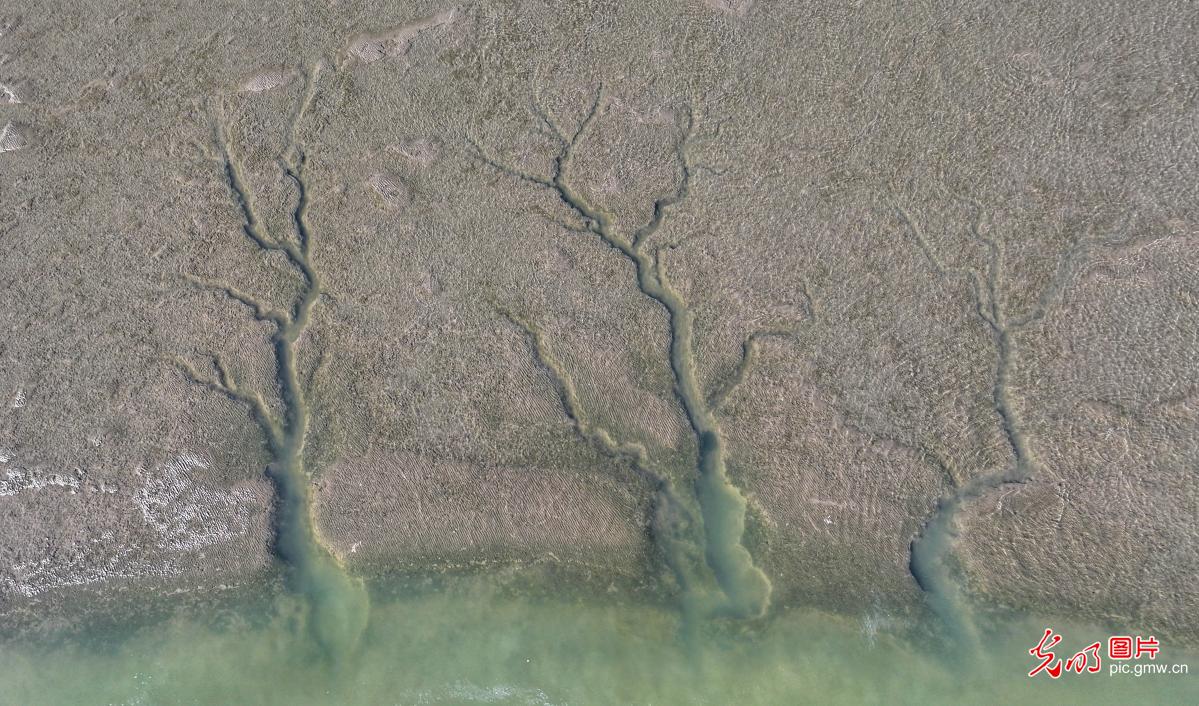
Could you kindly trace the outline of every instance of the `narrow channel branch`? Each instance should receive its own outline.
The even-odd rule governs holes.
[[[223,124],[218,122],[215,128],[218,147],[226,181],[233,194],[242,216],[244,232],[260,249],[270,251],[283,251],[283,244],[271,234],[265,225],[258,220],[252,198],[241,176],[242,167],[232,154],[229,147],[230,143]]]
[[[999,325],[994,312],[995,307],[991,291],[985,286],[979,272],[971,268],[959,267],[949,267],[940,259],[917,220],[903,206],[896,206],[898,214],[913,235],[920,250],[938,275],[946,278],[957,277],[964,277],[971,287],[975,302],[976,313],[994,330]]]
[[[762,340],[769,338],[794,339],[798,336],[800,324],[796,322],[793,326],[758,330],[750,334],[742,343],[740,358],[729,375],[708,394],[708,407],[713,410],[719,410],[731,395],[747,378],[756,364]],[[815,317],[815,304],[806,282],[803,282],[799,291],[803,298],[806,318],[810,319]]]
[[[309,199],[307,185],[303,173],[306,162],[306,155],[302,148],[293,145],[295,156],[289,161],[282,161],[281,166],[284,174],[293,184],[297,191],[297,202],[292,212],[293,226],[296,232],[299,248],[297,256],[301,262],[297,263],[306,278],[311,277],[312,271],[308,258],[310,253],[311,235],[306,218]]]
[[[768,338],[780,338],[785,339],[794,338],[799,332],[795,329],[763,329],[752,333],[743,342],[741,348],[741,356],[732,371],[721,384],[717,385],[708,395],[708,406],[714,410],[720,409],[735,390],[746,380],[756,364],[760,353],[761,342]]]
[[[1003,265],[1004,249],[1000,242],[983,234],[981,229],[982,211],[976,204],[976,215],[969,229],[972,238],[987,248],[987,264],[984,274],[969,268],[949,268],[940,260],[915,219],[902,207],[898,208],[901,217],[910,230],[935,271],[941,276],[967,276],[971,282],[976,312],[990,330],[996,346],[996,362],[995,379],[992,390],[993,404],[1002,428],[1015,457],[1014,472],[1019,478],[1031,475],[1033,463],[1006,386],[1014,363],[1012,333],[1004,307],[1000,281]]]
[[[278,423],[269,411],[265,402],[259,393],[246,391],[241,389],[220,356],[212,355],[212,362],[218,373],[216,379],[201,374],[189,361],[181,357],[174,358],[176,365],[190,382],[220,393],[232,401],[246,406],[266,437],[273,451],[278,449],[282,441],[281,431]]]
[[[667,210],[683,202],[689,194],[691,178],[693,172],[688,151],[689,144],[694,132],[694,117],[690,107],[685,107],[682,135],[675,146],[675,156],[680,174],[679,182],[675,189],[655,199],[651,219],[636,231],[633,237],[633,248],[640,248],[662,226],[667,214]]]
[[[191,283],[201,288],[221,293],[249,308],[256,320],[273,323],[277,326],[282,327],[287,325],[287,317],[283,314],[229,284],[209,280],[185,273],[184,278]]]
[[[303,81],[302,96],[291,117],[289,133],[290,137],[290,144],[295,145],[300,144],[299,129],[314,99],[316,91],[316,86],[323,64],[319,61],[309,70],[301,71]]]
[[[542,331],[530,322],[506,309],[500,307],[499,312],[527,336],[532,344],[536,360],[551,377],[565,412],[577,434],[605,455],[624,460],[654,489],[653,509],[650,520],[650,527],[655,543],[663,552],[666,565],[691,601],[697,600],[698,582],[695,567],[699,550],[689,536],[698,521],[690,507],[677,493],[674,485],[666,475],[650,467],[647,452],[642,444],[620,440],[606,428],[596,425],[584,411],[572,378],[550,348]]]
[[[587,441],[594,444],[607,454],[621,457],[633,463],[639,472],[659,484],[663,479],[659,474],[646,467],[648,457],[644,447],[640,444],[618,440],[610,431],[593,423],[584,410],[572,378],[549,346],[541,329],[509,310],[501,308],[499,313],[520,329],[528,338],[532,344],[536,360],[550,376],[566,414],[578,434]]]
[[[542,177],[532,174],[500,161],[491,155],[472,139],[467,137],[467,142],[477,159],[501,173],[520,180],[548,188],[554,188],[551,178]]]
[[[610,227],[613,219],[607,211],[594,206],[570,185],[567,179],[567,170],[577,149],[603,106],[604,92],[601,84],[595,95],[589,111],[574,133],[568,139],[564,136],[559,150],[553,159],[552,174],[547,177],[536,175],[501,161],[491,155],[476,142],[468,137],[468,142],[476,158],[496,170],[512,177],[553,191],[569,209],[583,221],[588,231],[599,235],[606,243],[627,255],[632,252],[632,243],[618,235]],[[548,114],[538,111],[548,119]]]
[[[1042,292],[1037,301],[1029,312],[1012,320],[1010,325],[1013,330],[1020,330],[1043,319],[1056,303],[1078,264],[1082,261],[1087,253],[1096,243],[1085,239],[1078,239],[1060,260],[1050,283]]]
[[[562,146],[568,145],[570,141],[561,126],[551,114],[549,110],[545,109],[541,106],[539,97],[535,93],[529,107],[530,111],[549,134],[553,138]]]
[[[944,452],[928,443],[918,442],[915,448],[924,460],[939,468],[952,490],[957,491],[964,487],[967,481],[963,474]]]
[[[227,185],[233,194],[243,220],[243,234],[263,252],[278,252],[284,255],[291,265],[307,275],[308,269],[302,253],[295,243],[276,237],[258,217],[251,192],[247,187],[242,176],[243,167],[233,154],[223,124],[218,122],[214,129],[223,165]]]
[[[597,117],[603,105],[605,93],[603,84],[601,82],[596,91],[592,103],[588,112],[585,117],[580,123],[570,140],[564,153],[567,159],[572,155],[574,149],[581,141]]]

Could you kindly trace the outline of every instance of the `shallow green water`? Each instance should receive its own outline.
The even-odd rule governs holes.
[[[1027,650],[1038,641],[1043,622],[1006,626],[1007,634],[986,639],[980,660],[965,664],[874,628],[887,623],[884,615],[865,621],[798,613],[769,620],[754,633],[731,636],[712,629],[690,643],[683,643],[676,611],[574,600],[560,602],[504,597],[481,577],[438,591],[391,601],[376,600],[359,652],[334,666],[321,656],[284,602],[246,617],[260,627],[214,627],[180,620],[147,627],[121,639],[97,634],[65,644],[16,643],[0,647],[0,701],[6,704],[567,704],[1013,703],[1199,703],[1199,675],[1110,676],[1105,662],[1102,674],[1065,675],[1058,681],[1024,676],[1033,665]],[[1081,648],[1085,640],[1103,632],[1053,624],[1071,647]],[[1165,646],[1159,662],[1199,665],[1199,656]]]

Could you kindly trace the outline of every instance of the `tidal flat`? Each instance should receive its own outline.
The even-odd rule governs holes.
[[[855,703],[1194,702],[1198,675],[1117,673],[1121,666],[1199,667],[1199,179],[1199,15],[1185,0],[1057,4],[772,2],[767,0],[210,2],[180,8],[117,0],[32,6],[0,0],[0,658],[0,703]],[[1052,629],[1058,658],[1097,672],[1031,675]],[[1144,638],[1161,653],[1123,660],[1108,655],[1110,637]]]

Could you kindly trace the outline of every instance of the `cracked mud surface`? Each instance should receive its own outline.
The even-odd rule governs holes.
[[[0,2],[0,463],[0,635],[69,635],[137,613],[192,616],[246,597],[298,597],[293,621],[331,656],[370,650],[375,599],[401,587],[491,576],[511,593],[583,595],[685,615],[685,634],[760,629],[803,610],[975,653],[995,625],[1029,614],[1157,635],[1177,645],[1199,645],[1199,185],[1197,12],[1184,2],[939,7],[673,0],[661,3],[353,3],[299,9],[273,1],[172,9],[62,5],[45,12]]]

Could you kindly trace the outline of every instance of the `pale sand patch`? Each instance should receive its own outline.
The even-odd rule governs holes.
[[[378,194],[387,209],[393,211],[401,211],[411,202],[411,190],[400,176],[389,172],[382,172],[372,175],[367,181],[368,185]]]
[[[456,9],[452,8],[432,16],[416,20],[401,26],[370,34],[361,34],[354,37],[347,47],[348,53],[364,63],[371,63],[384,58],[392,58],[405,55],[412,40],[422,32],[449,24],[455,20]]]
[[[238,90],[242,92],[251,92],[255,93],[262,92],[290,84],[297,76],[297,71],[276,67],[263,70],[241,83]]]
[[[26,145],[24,138],[18,133],[13,123],[9,122],[0,132],[0,153],[14,151],[24,148]]]

